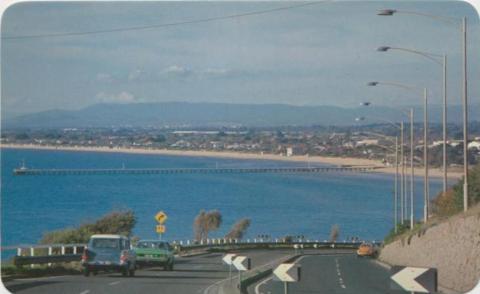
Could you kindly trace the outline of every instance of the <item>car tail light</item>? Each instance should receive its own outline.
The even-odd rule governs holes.
[[[122,264],[126,262],[128,258],[127,251],[125,250],[123,251],[122,252],[120,258],[120,263],[122,263]]]
[[[82,255],[82,262],[87,262],[88,260],[88,251],[86,247],[85,248]]]

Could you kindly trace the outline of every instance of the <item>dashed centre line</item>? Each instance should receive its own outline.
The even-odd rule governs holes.
[[[340,264],[339,266],[338,258],[335,258],[336,269],[337,271],[339,286],[344,289],[346,289],[346,286],[341,275]]]

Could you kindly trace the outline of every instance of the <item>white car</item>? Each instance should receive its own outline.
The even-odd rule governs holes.
[[[123,276],[134,276],[136,265],[136,257],[135,252],[131,249],[130,239],[124,236],[120,235],[97,234],[91,236],[87,246],[84,251],[82,257],[82,264],[84,268],[84,275],[88,277],[91,272],[95,275],[100,271],[116,271],[121,272]]]

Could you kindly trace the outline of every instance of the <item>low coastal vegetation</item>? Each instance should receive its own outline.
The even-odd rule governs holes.
[[[114,211],[107,214],[92,223],[85,223],[76,228],[68,228],[45,233],[39,243],[44,244],[60,244],[83,243],[87,243],[91,235],[96,234],[120,234],[130,236],[136,223],[136,217],[133,211],[129,210],[125,211]],[[81,273],[82,269],[80,262],[58,263],[50,265],[36,265],[32,268],[28,266],[15,266],[12,260],[2,261],[2,279],[28,277],[33,277],[54,275],[75,274]],[[46,249],[43,250],[46,252],[35,252],[38,254],[47,254]]]
[[[221,213],[217,210],[213,210],[209,211],[201,210],[195,218],[193,223],[194,237],[195,241],[199,242],[203,240],[207,240],[210,232],[218,230],[223,222],[223,218]],[[224,237],[234,239],[242,239],[245,234],[251,223],[250,219],[246,218],[242,218],[235,223],[230,230]]]
[[[330,242],[336,242],[340,234],[340,228],[338,224],[334,224],[333,226],[332,224],[330,235]]]
[[[114,211],[104,216],[98,220],[92,223],[86,223],[76,228],[69,228],[45,233],[40,243],[45,244],[55,244],[82,243],[87,243],[91,235],[96,234],[118,234],[130,236],[137,221],[137,219],[133,211],[129,210],[126,211]]]
[[[232,239],[242,239],[247,230],[251,223],[250,219],[246,218],[243,218],[236,222],[232,227],[230,231],[230,232],[225,235],[225,238]]]
[[[194,237],[196,241],[204,240],[208,239],[208,236],[211,231],[219,230],[218,229],[222,223],[222,217],[221,213],[217,210],[207,211],[201,210],[197,216],[195,217],[193,226],[194,230]]]

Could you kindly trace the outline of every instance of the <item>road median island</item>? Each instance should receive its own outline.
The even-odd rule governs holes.
[[[292,255],[286,256],[275,260],[271,262],[261,266],[255,268],[247,272],[244,276],[240,282],[239,288],[241,289],[241,293],[248,293],[247,289],[251,285],[264,278],[270,275],[277,266],[283,263],[289,263],[294,261],[299,258],[303,254],[294,254]]]
[[[214,293],[227,294],[238,294],[239,289],[240,287],[240,293],[248,294],[247,289],[249,286],[273,273],[273,269],[282,263],[291,262],[295,260],[301,256],[301,254],[291,254],[274,260],[270,262],[256,267],[246,272],[242,273],[242,278],[240,282],[238,281],[238,277],[232,278],[232,280],[228,279],[223,280],[215,286],[218,290]],[[211,293],[206,291],[205,293]]]

